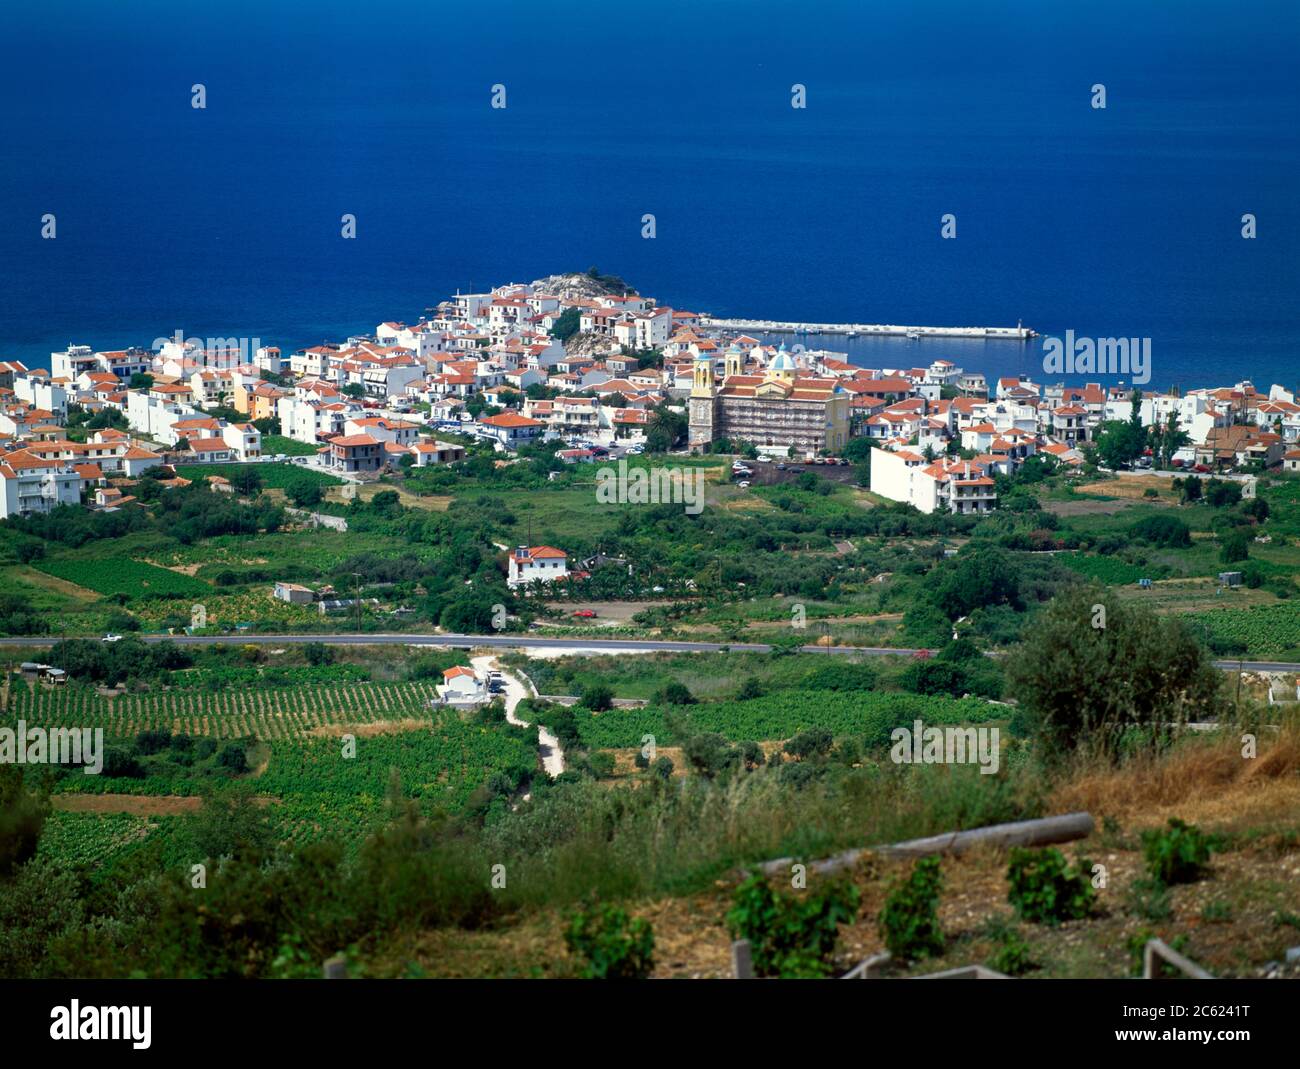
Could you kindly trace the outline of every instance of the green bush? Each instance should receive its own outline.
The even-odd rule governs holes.
[[[652,700],[655,704],[678,705],[686,705],[695,704],[696,700],[692,693],[685,685],[678,681],[671,681],[655,693]]]
[[[654,941],[651,925],[643,918],[629,918],[625,910],[616,906],[596,904],[573,915],[564,934],[565,942],[570,952],[584,959],[582,974],[586,979],[644,979],[652,972]]]
[[[1007,876],[1010,885],[1008,900],[1022,918],[1030,922],[1052,924],[1067,920],[1086,917],[1096,897],[1089,878],[1091,863],[1081,857],[1073,866],[1068,866],[1064,855],[1054,848],[1032,849],[1016,847],[1011,850]]]
[[[1032,959],[1029,945],[1020,935],[1014,923],[1003,917],[995,917],[987,923],[986,932],[995,944],[995,950],[986,962],[990,968],[1009,976],[1020,976],[1037,966]]]
[[[1167,887],[1157,879],[1140,878],[1132,881],[1127,892],[1127,908],[1135,915],[1151,921],[1163,921],[1172,916],[1173,908]]]
[[[1141,976],[1143,972],[1145,946],[1152,938],[1158,938],[1156,933],[1148,929],[1144,929],[1137,932],[1127,940],[1126,947],[1129,954],[1131,976]],[[1173,950],[1179,953],[1186,953],[1188,938],[1184,933],[1167,940],[1167,945]],[[1177,978],[1182,976],[1181,972],[1174,966],[1160,959],[1157,959],[1158,972],[1163,976]]]
[[[609,710],[612,706],[614,694],[611,688],[603,683],[594,683],[583,689],[580,700],[582,705],[587,709],[597,712]]]
[[[918,860],[909,877],[890,891],[879,918],[879,927],[887,948],[892,956],[904,960],[916,960],[944,952],[944,938],[938,921],[937,906],[942,884],[939,858],[929,857]]]
[[[1191,545],[1190,529],[1184,521],[1175,516],[1165,513],[1158,513],[1143,518],[1131,526],[1130,533],[1134,539],[1162,547],[1186,547]]]
[[[1196,881],[1203,875],[1215,846],[1214,839],[1178,818],[1170,818],[1167,829],[1146,830],[1142,835],[1143,854],[1149,873],[1153,879],[1166,886]]]
[[[839,926],[852,921],[857,914],[859,899],[858,889],[846,881],[830,883],[818,893],[805,891],[794,895],[778,895],[763,876],[754,874],[737,889],[726,921],[733,938],[749,940],[755,973],[759,976],[789,978],[822,978],[830,975]]]

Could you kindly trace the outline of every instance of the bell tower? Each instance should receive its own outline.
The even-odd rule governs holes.
[[[693,368],[692,390],[688,402],[688,444],[692,452],[704,451],[715,439],[717,420],[717,392],[714,382],[712,360],[707,356],[702,354],[696,358]]]
[[[734,342],[725,353],[724,362],[724,380],[731,377],[743,375],[745,356],[739,346]]]

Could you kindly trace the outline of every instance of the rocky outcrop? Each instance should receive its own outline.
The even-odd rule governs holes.
[[[589,272],[557,274],[531,282],[534,291],[560,297],[565,300],[590,299],[605,296],[619,296],[636,295],[636,290],[624,283],[622,279],[607,275],[596,275]]]
[[[621,352],[621,346],[611,339],[602,335],[590,332],[579,332],[568,339],[564,344],[566,354],[570,356],[595,356],[606,355]]]

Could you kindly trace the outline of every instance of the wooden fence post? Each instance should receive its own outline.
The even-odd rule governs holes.
[[[750,979],[754,978],[751,947],[750,943],[743,939],[732,943],[731,949],[733,978],[738,979]]]

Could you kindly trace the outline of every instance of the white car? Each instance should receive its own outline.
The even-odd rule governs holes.
[[[100,640],[103,642],[116,642],[122,640],[122,635],[118,634],[108,633]]]
[[[751,486],[749,481],[742,481],[737,484],[739,488],[743,489],[747,489]]]
[[[772,463],[772,458],[768,456],[764,455],[759,455],[756,460],[761,463]]]

